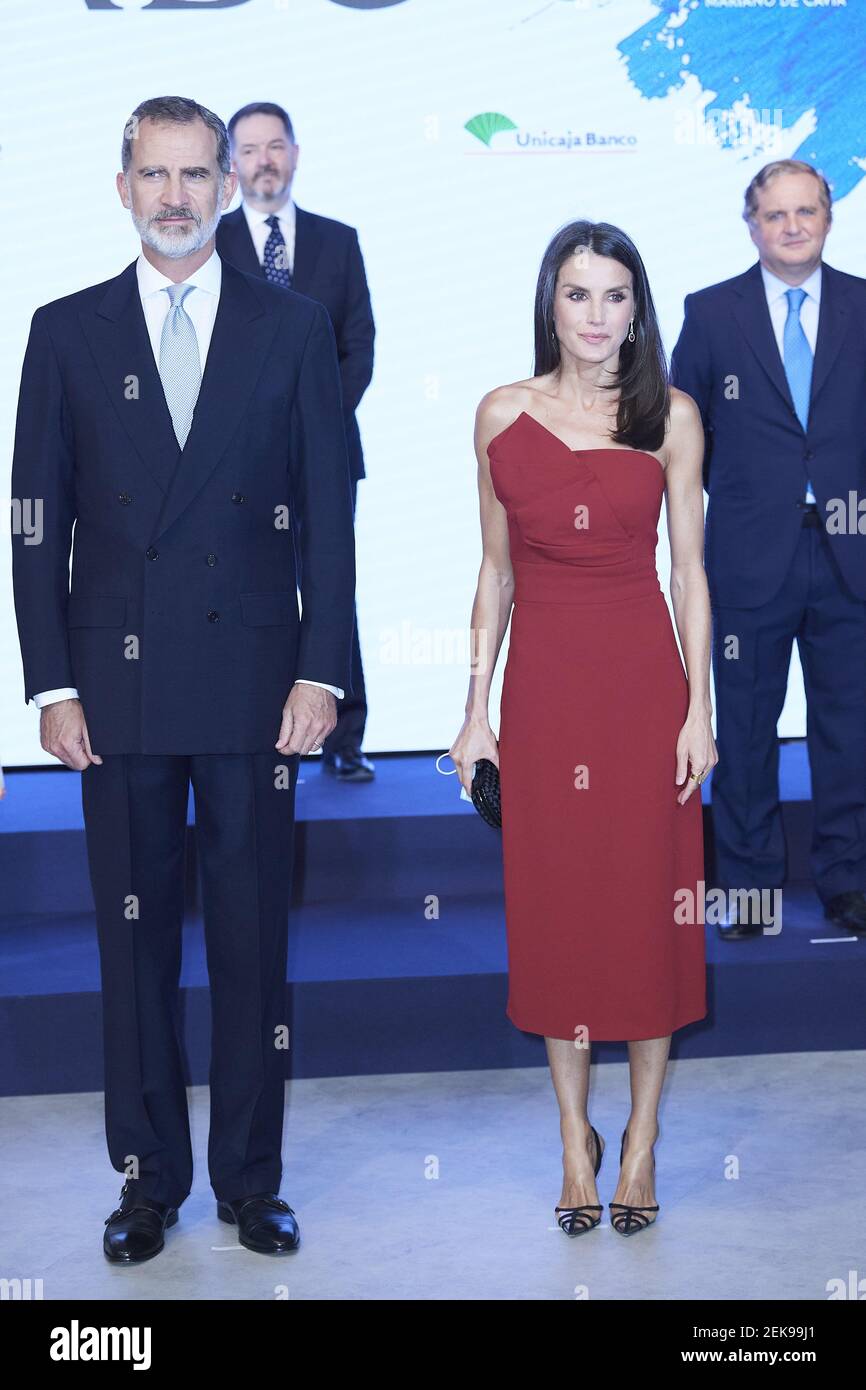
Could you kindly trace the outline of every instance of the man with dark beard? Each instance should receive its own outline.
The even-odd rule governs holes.
[[[366,476],[356,411],[372,377],[375,330],[363,260],[355,228],[298,207],[290,193],[300,151],[288,113],[274,102],[256,102],[243,107],[227,122],[233,159],[243,199],[241,207],[223,217],[217,231],[217,249],[221,257],[243,270],[316,299],[327,307],[337,341],[354,512],[358,480]],[[356,616],[353,639],[351,691],[338,693],[337,725],[323,745],[323,769],[342,781],[367,781],[374,777],[374,765],[361,751],[367,716],[367,704]]]

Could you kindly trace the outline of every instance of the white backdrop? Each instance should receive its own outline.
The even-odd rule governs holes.
[[[467,628],[481,550],[472,423],[478,399],[491,387],[532,373],[532,298],[540,257],[550,236],[565,221],[582,216],[618,223],[634,238],[646,262],[669,352],[677,337],[684,293],[744,270],[756,257],[740,217],[744,185],[766,159],[792,154],[819,120],[814,111],[782,109],[773,148],[723,147],[705,138],[694,123],[711,96],[690,68],[678,89],[646,93],[617,47],[644,25],[659,21],[660,7],[645,0],[316,0],[155,1],[156,6],[98,0],[3,0],[0,114],[0,304],[0,435],[4,443],[4,516],[0,539],[0,760],[8,766],[49,761],[38,744],[38,713],[24,702],[10,583],[8,476],[20,366],[31,314],[37,305],[117,273],[138,254],[134,230],[113,189],[123,124],[139,100],[168,92],[191,96],[228,118],[238,106],[257,98],[279,101],[292,115],[301,151],[292,193],[300,205],[358,227],[377,324],[375,376],[358,413],[369,475],[360,485],[357,522],[359,619],[370,707],[367,749],[446,749],[460,726],[467,681]],[[865,274],[863,185],[857,180],[839,204],[825,258],[843,270]],[[796,654],[780,734],[799,735],[805,728],[802,684]],[[514,126],[483,142],[465,124],[485,112],[503,113]],[[728,9],[726,21],[740,26],[744,66],[756,14]],[[550,142],[588,131],[623,141],[609,146]],[[657,565],[666,589],[669,563],[663,512]],[[670,56],[673,30],[655,41]],[[491,711],[496,719],[504,650]],[[836,21],[827,9],[813,23]]]

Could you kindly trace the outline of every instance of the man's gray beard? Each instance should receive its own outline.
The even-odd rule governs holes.
[[[161,227],[158,220],[138,216],[132,210],[132,220],[143,243],[163,256],[173,259],[181,259],[201,249],[213,237],[221,216],[218,198],[218,206],[211,218],[201,222],[193,232],[179,232],[177,228],[171,231]]]
[[[261,200],[273,203],[281,199],[286,199],[291,185],[291,178],[287,177],[280,185],[277,175],[277,186],[274,191],[264,195],[259,188],[259,180],[255,177],[245,186],[241,184],[241,196],[248,201]]]

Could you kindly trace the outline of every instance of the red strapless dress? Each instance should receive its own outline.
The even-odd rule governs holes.
[[[508,1017],[520,1029],[563,1039],[632,1040],[663,1036],[706,1015],[704,930],[698,910],[704,871],[701,802],[697,790],[683,806],[676,801],[676,742],[688,709],[688,683],[654,562],[665,473],[656,458],[645,452],[617,447],[573,450],[525,411],[488,446],[493,487],[507,514],[515,586],[510,641],[503,682],[499,742],[506,926],[509,967]]]

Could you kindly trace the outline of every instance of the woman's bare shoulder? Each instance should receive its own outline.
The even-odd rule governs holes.
[[[700,411],[695,401],[689,394],[674,386],[670,386],[669,432],[680,431],[701,424]]]
[[[519,415],[523,410],[528,409],[531,404],[533,393],[538,391],[541,378],[531,378],[491,388],[480,401],[476,413],[476,428],[488,440],[508,427]]]
[[[704,442],[704,433],[701,415],[698,407],[693,398],[685,392],[673,386],[670,389],[670,401],[668,421],[665,439],[662,452],[668,464],[678,457],[690,458],[696,452],[702,457]]]

